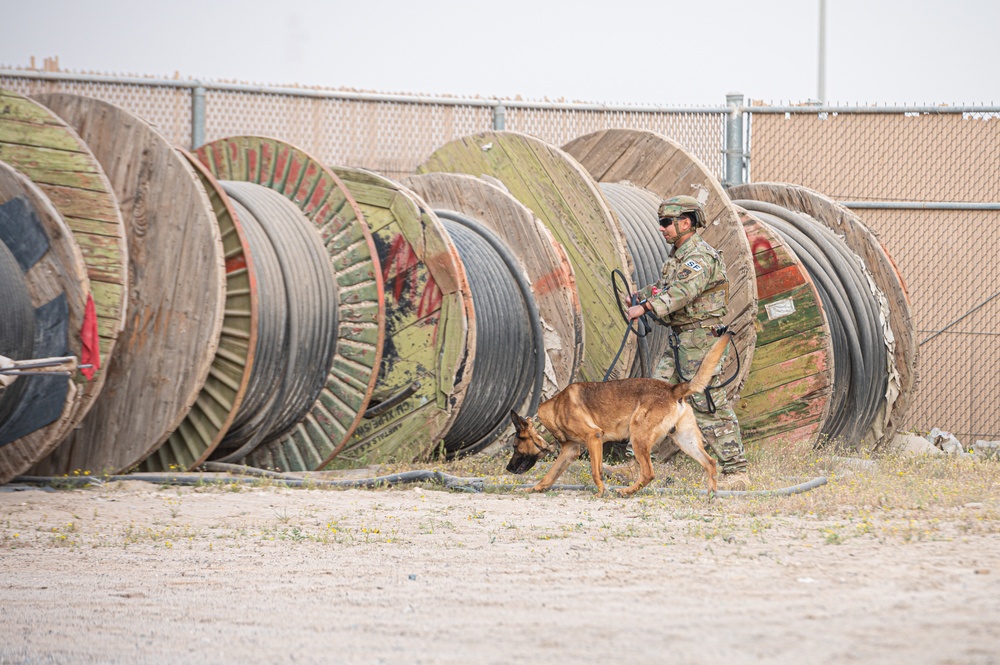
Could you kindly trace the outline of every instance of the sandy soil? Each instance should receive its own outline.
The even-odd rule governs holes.
[[[543,495],[469,494],[411,487],[377,491],[351,490],[168,488],[133,481],[82,490],[0,492],[0,663],[471,663],[661,663],[1000,663],[1000,536],[975,528],[977,505],[966,506],[926,524],[910,519],[852,524],[802,515],[731,515],[731,500],[660,497],[600,499],[582,492]]]

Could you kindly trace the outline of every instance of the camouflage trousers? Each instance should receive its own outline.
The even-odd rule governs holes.
[[[718,459],[721,473],[733,473],[745,470],[747,465],[739,424],[731,403],[725,400],[724,390],[712,392],[716,408],[715,413],[710,413],[705,394],[700,392],[689,399],[694,408],[694,414],[705,441],[706,447]],[[679,341],[678,353],[683,380],[676,370],[673,349],[668,349],[659,362],[653,376],[675,384],[692,378],[700,366],[702,359],[717,339],[704,327],[678,333]],[[653,457],[659,461],[667,461],[679,450],[669,437],[653,451]],[[715,370],[710,385],[717,385],[726,379],[721,376],[721,370],[732,349],[729,345]]]

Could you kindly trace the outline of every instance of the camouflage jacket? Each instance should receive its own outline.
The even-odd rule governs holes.
[[[647,298],[655,314],[673,326],[677,326],[724,317],[727,313],[728,281],[721,255],[699,235],[695,234],[687,242],[683,243],[663,265],[661,279],[640,292],[641,297]]]

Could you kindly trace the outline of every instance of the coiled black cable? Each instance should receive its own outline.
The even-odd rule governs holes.
[[[845,442],[856,447],[872,425],[884,398],[888,382],[887,355],[884,332],[879,319],[879,304],[855,256],[843,240],[823,225],[813,222],[804,215],[770,203],[746,200],[733,201],[750,211],[785,240],[802,262],[817,288],[829,322],[834,355],[834,377],[829,415],[819,430],[827,440]]]
[[[532,392],[528,409],[531,414],[537,410],[543,383],[545,357],[540,318],[530,286],[510,251],[497,236],[476,221],[455,212],[440,210],[435,212],[442,221],[457,249],[466,271],[472,295],[476,333],[473,373],[458,415],[443,440],[448,457],[472,454],[486,447],[507,424],[509,411],[520,407]]]
[[[228,461],[242,459],[260,444],[279,438],[288,432],[304,417],[319,395],[326,381],[336,348],[338,322],[337,313],[338,300],[336,283],[327,253],[319,235],[299,208],[277,192],[254,183],[223,181],[222,186],[230,198],[247,235],[259,290],[258,334],[253,366],[245,398],[229,431],[217,450],[216,457]]]
[[[659,230],[658,216],[659,197],[647,190],[625,183],[599,183],[600,187],[619,220],[626,237],[627,248],[633,260],[635,268],[631,278],[638,289],[658,281],[662,276],[662,267],[671,254],[671,248],[662,237]],[[630,372],[630,377],[651,376],[656,364],[668,349],[669,327],[654,324],[649,333],[639,341],[639,350]]]
[[[34,310],[24,276],[16,258],[4,243],[0,241],[0,355],[15,360],[24,360],[32,357],[35,332]],[[0,429],[13,412],[23,397],[29,377],[21,377],[5,388],[0,385]]]

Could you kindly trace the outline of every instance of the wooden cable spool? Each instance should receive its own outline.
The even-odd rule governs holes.
[[[677,143],[662,135],[645,130],[609,129],[582,136],[566,144],[563,149],[579,161],[595,180],[601,183],[626,182],[649,191],[663,199],[683,194],[694,196],[704,205],[708,228],[700,231],[707,242],[722,253],[730,283],[729,313],[726,322],[736,335],[735,342],[740,358],[740,376],[726,388],[728,398],[738,395],[747,378],[752,361],[756,337],[757,295],[751,251],[738,215],[723,187],[704,164]],[[729,377],[735,372],[735,354],[731,354],[722,375]]]
[[[21,358],[7,355],[16,360],[73,355],[80,358],[83,348],[82,330],[88,300],[92,296],[84,258],[63,218],[38,186],[7,164],[0,161],[0,245],[21,270],[13,270],[17,284],[0,285],[0,317],[14,319],[13,313],[6,310],[15,304],[11,287],[21,287],[26,298],[32,325],[28,330],[28,343]],[[84,391],[71,377],[41,374],[20,377],[0,395],[9,402],[0,417],[0,485],[24,472],[50,452],[82,417],[79,409]]]
[[[625,328],[611,289],[611,274],[614,268],[631,275],[632,267],[621,228],[603,195],[587,171],[569,154],[536,138],[512,132],[486,132],[453,141],[435,151],[427,161],[418,167],[418,173],[448,172],[491,177],[502,183],[508,192],[535,214],[564,248],[574,272],[584,323],[584,356],[575,380],[600,381],[614,358]],[[627,376],[636,350],[635,338],[630,336],[613,376]]]
[[[905,287],[891,259],[874,235],[856,214],[825,196],[804,187],[781,183],[754,183],[731,188],[729,192],[733,199],[769,204],[803,216],[829,230],[841,238],[851,253],[860,258],[868,279],[877,288],[872,296],[878,299],[876,317],[880,320],[885,340],[887,365],[884,369],[886,382],[885,395],[874,395],[870,398],[878,400],[877,411],[870,427],[858,440],[846,442],[853,447],[877,450],[893,437],[897,429],[901,428],[909,405],[916,372],[916,350],[909,303]]]
[[[744,441],[807,441],[815,443],[820,429],[829,414],[834,365],[829,325],[819,296],[811,278],[799,259],[782,238],[746,210],[736,206],[752,249],[758,293],[758,331],[753,361],[748,378],[735,407]]]
[[[385,292],[386,333],[378,381],[366,414],[348,443],[331,452],[338,465],[349,467],[384,461],[427,459],[437,453],[440,442],[457,415],[470,377],[464,369],[474,351],[474,328],[469,319],[472,313],[470,288],[459,257],[442,224],[426,204],[408,188],[377,174],[357,169],[333,167],[359,205],[375,239]]]
[[[444,173],[432,173],[408,178],[403,182],[433,208],[453,211],[474,219],[493,231],[512,249],[530,283],[544,328],[546,363],[543,397],[549,398],[572,381],[583,356],[583,319],[572,267],[561,245],[529,209],[500,187],[475,177],[464,174]]]
[[[0,159],[19,171],[36,184],[68,227],[74,241],[80,248],[90,284],[99,336],[99,356],[85,359],[99,367],[90,380],[84,381],[82,375],[73,378],[80,393],[77,419],[85,416],[104,385],[106,365],[125,320],[127,291],[127,249],[125,228],[112,187],[98,161],[85,143],[69,125],[50,110],[37,102],[7,90],[0,89]]]
[[[289,470],[313,470],[323,467],[351,437],[359,425],[374,390],[382,355],[386,322],[382,276],[373,239],[358,204],[337,175],[301,149],[276,139],[247,136],[220,139],[198,149],[196,155],[217,179],[253,183],[276,190],[297,205],[319,232],[328,253],[336,281],[339,298],[337,311],[338,327],[336,349],[326,384],[307,415],[287,436],[258,448],[247,458],[247,462],[259,466]]]
[[[193,406],[207,378],[219,342],[225,299],[225,271],[222,244],[212,205],[193,168],[156,129],[132,113],[102,101],[69,94],[41,94],[38,99],[76,129],[96,157],[112,185],[126,226],[129,262],[129,286],[128,317],[108,366],[105,388],[88,415],[56,450],[34,468],[37,475],[59,475],[85,468],[95,473],[124,471],[137,464],[158,448],[180,424]]]
[[[142,465],[142,471],[190,470],[206,460],[220,443],[232,424],[243,401],[254,362],[258,330],[258,291],[253,262],[249,251],[247,238],[227,196],[219,183],[203,164],[189,152],[180,150],[195,171],[211,203],[222,239],[225,263],[226,281],[224,315],[219,343],[206,380],[191,410],[170,437]]]

